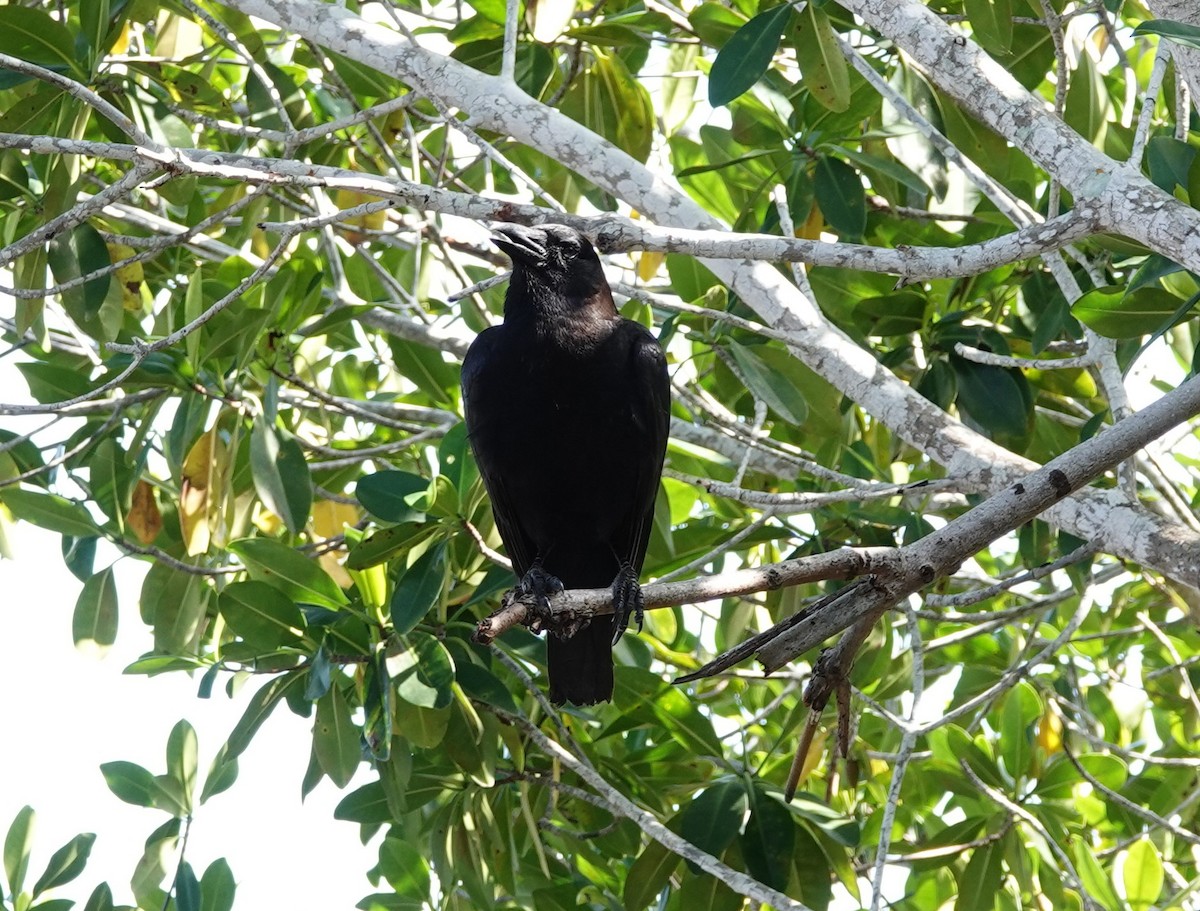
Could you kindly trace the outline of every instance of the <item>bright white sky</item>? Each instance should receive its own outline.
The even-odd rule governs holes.
[[[3,758],[0,767],[0,840],[20,808],[27,803],[37,811],[34,851],[26,886],[37,880],[52,852],[81,831],[98,833],[91,860],[80,879],[55,893],[82,903],[98,882],[108,881],[117,903],[133,903],[127,881],[142,853],[146,837],[168,818],[164,812],[126,805],[109,791],[97,766],[112,760],[136,761],[156,774],[165,772],[165,739],[178,719],[187,718],[198,733],[201,775],[240,717],[249,694],[261,684],[254,680],[232,700],[226,697],[222,681],[208,701],[196,698],[199,677],[175,673],[154,678],[123,675],[123,668],[152,647],[149,630],[139,619],[136,599],[145,565],[129,559],[119,561],[120,629],[115,647],[100,661],[75,651],[71,631],[72,610],[82,584],[64,568],[58,535],[22,523],[11,531],[17,560],[0,560],[0,691],[3,695]],[[311,719],[301,719],[280,705],[240,760],[240,775],[234,786],[197,810],[187,853],[198,877],[216,857],[226,856],[238,885],[237,908],[351,909],[372,888],[364,874],[375,862],[374,850],[360,845],[357,824],[332,820],[333,809],[343,794],[325,779],[302,806],[299,796],[311,744]],[[95,565],[102,569],[116,554],[104,548]],[[348,791],[367,780],[366,765]]]

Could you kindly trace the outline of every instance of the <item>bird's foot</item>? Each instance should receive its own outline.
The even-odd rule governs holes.
[[[644,612],[644,600],[638,580],[637,572],[630,563],[623,563],[612,585],[614,616],[614,629],[613,646],[617,643],[628,626],[631,615],[636,621],[638,633],[642,631]]]
[[[535,563],[521,579],[516,588],[516,592],[519,598],[532,597],[532,615],[527,624],[530,630],[536,634],[548,629],[559,632],[550,603],[550,597],[564,591],[564,585],[557,577],[545,571],[539,563]]]

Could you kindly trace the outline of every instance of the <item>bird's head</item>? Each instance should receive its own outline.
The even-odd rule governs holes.
[[[495,226],[491,241],[509,256],[513,264],[513,287],[535,295],[542,289],[551,290],[565,298],[571,308],[594,302],[597,297],[607,298],[611,307],[611,294],[599,258],[590,242],[577,230],[562,224],[549,224],[533,227],[505,223]]]

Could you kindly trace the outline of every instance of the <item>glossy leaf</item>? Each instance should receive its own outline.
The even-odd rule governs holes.
[[[836,159],[825,156],[818,160],[814,176],[814,187],[815,199],[829,224],[849,241],[860,239],[866,226],[866,208],[865,195],[860,176],[848,165]]]
[[[116,586],[111,566],[89,578],[85,583],[76,602],[72,625],[72,634],[76,648],[99,657],[103,656],[115,641],[118,623],[118,602]]]
[[[421,521],[427,504],[425,496],[431,483],[425,478],[404,471],[381,471],[366,476],[359,480],[356,489],[356,495],[360,503],[377,518],[396,523]]]
[[[1003,843],[994,842],[974,848],[959,879],[955,911],[968,911],[991,906],[995,895],[1000,889],[1003,876]]]
[[[656,841],[650,840],[633,862],[625,879],[624,896],[624,908],[628,911],[640,911],[650,906],[669,881],[680,862],[680,856]]]
[[[702,850],[715,856],[720,856],[733,840],[740,834],[747,809],[747,794],[739,779],[726,778],[709,786],[697,795],[683,810],[679,819],[679,834]],[[688,866],[695,873],[699,869],[689,862]]]
[[[430,548],[409,567],[402,570],[402,574],[395,586],[391,600],[390,612],[395,633],[399,636],[409,632],[438,604],[446,584],[445,548],[444,544],[436,544]]]
[[[255,487],[264,505],[283,520],[284,524],[293,535],[299,533],[307,522],[312,502],[312,489],[308,466],[300,447],[293,438],[282,433],[268,423],[264,417],[255,420],[250,443],[250,457]]]
[[[848,64],[838,44],[838,39],[825,12],[813,3],[808,3],[800,15],[796,31],[795,48],[804,86],[821,105],[833,112],[844,112],[849,108],[851,95]]]
[[[360,761],[359,732],[351,720],[350,709],[338,686],[333,686],[318,700],[314,733],[314,748],[322,769],[338,787],[344,787],[354,775]]]
[[[727,345],[749,389],[778,415],[793,424],[802,424],[807,415],[807,405],[799,389],[792,385],[785,374],[773,368],[778,354],[786,354],[764,346],[745,346],[731,342]]]
[[[749,871],[756,879],[773,888],[782,891],[786,889],[795,842],[795,823],[789,810],[757,784],[746,780],[745,789],[750,813],[740,840],[743,857]]]
[[[430,891],[430,872],[427,862],[418,847],[401,838],[389,837],[384,839],[379,848],[379,871],[398,896],[415,901],[427,901]]]
[[[1122,878],[1125,897],[1132,911],[1146,911],[1158,901],[1164,884],[1164,868],[1157,848],[1148,838],[1141,838],[1132,844],[1125,855],[1122,867]]]
[[[964,7],[974,33],[975,40],[985,49],[992,53],[1000,55],[1007,53],[1012,44],[1013,30],[1013,13],[1010,0],[964,0]]]
[[[1167,19],[1151,19],[1141,22],[1133,31],[1133,36],[1138,37],[1148,35],[1155,35],[1168,38],[1174,42],[1186,47],[1200,49],[1200,26],[1192,25],[1179,21]]]
[[[297,605],[277,588],[263,582],[247,581],[232,583],[221,592],[218,603],[222,615],[235,634],[262,650],[271,650],[287,645],[296,645],[303,638],[305,621]]]
[[[276,541],[264,538],[249,538],[230,543],[229,548],[243,562],[252,578],[272,586],[296,602],[334,608],[344,606],[348,600],[343,592],[315,561]]]
[[[8,487],[0,491],[0,501],[19,519],[23,519],[48,530],[77,537],[95,536],[99,531],[87,511],[82,505],[57,495]]]
[[[716,57],[709,75],[708,101],[714,107],[728,104],[748,90],[761,78],[771,63],[790,17],[791,9],[789,4],[783,3],[751,18],[727,40]]]
[[[35,814],[33,808],[26,805],[17,813],[8,829],[3,846],[3,862],[9,893],[14,896],[21,893],[28,867],[32,845]]]
[[[31,893],[34,897],[72,881],[83,872],[95,840],[96,836],[89,833],[75,836],[52,855],[44,871],[32,888]]]
[[[1089,290],[1076,302],[1071,311],[1074,316],[1100,334],[1112,338],[1135,338],[1152,333],[1171,321],[1183,302],[1174,295],[1158,287],[1144,287],[1127,294],[1120,287],[1110,287]]]

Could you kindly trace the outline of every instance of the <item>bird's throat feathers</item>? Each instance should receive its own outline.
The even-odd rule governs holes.
[[[505,299],[504,324],[518,331],[528,331],[544,338],[571,339],[576,344],[583,339],[606,337],[619,317],[610,289],[602,276],[599,286],[591,282],[589,287],[569,288],[565,294],[562,287],[554,288],[543,282],[540,276],[519,268],[513,273]]]

